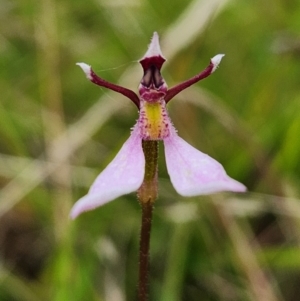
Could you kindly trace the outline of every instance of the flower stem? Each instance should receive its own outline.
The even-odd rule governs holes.
[[[139,266],[138,296],[138,301],[146,301],[148,297],[148,282],[150,243],[151,226],[152,218],[153,204],[157,197],[157,175],[158,167],[157,163],[158,159],[158,141],[142,141],[142,144],[145,157],[145,173],[144,180],[141,186],[138,191],[138,198],[142,208],[142,217],[140,237]]]
[[[152,220],[153,202],[142,203],[142,221],[140,237],[139,265],[139,271],[138,294],[138,301],[146,301],[148,297],[148,279],[149,263],[150,255],[149,257],[150,246],[150,242],[151,224]]]

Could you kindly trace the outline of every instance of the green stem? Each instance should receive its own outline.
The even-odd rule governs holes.
[[[150,243],[150,239],[152,216],[153,204],[157,197],[157,176],[158,166],[157,162],[158,158],[158,141],[142,141],[142,144],[146,162],[145,165],[145,173],[144,180],[141,186],[138,191],[138,199],[141,205],[142,209],[142,219],[140,237],[139,266],[138,296],[138,301],[146,301],[148,297],[148,282]]]

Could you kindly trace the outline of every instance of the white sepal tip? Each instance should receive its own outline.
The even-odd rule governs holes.
[[[159,36],[157,32],[154,32],[153,36],[151,40],[151,42],[148,47],[148,49],[146,53],[142,59],[141,60],[151,57],[158,56],[160,56],[165,59],[161,51],[159,40]]]
[[[211,63],[213,64],[213,68],[211,72],[212,73],[217,69],[222,59],[225,55],[226,54],[219,54],[215,56],[211,59]]]
[[[76,65],[78,65],[83,71],[86,75],[86,77],[90,80],[92,79],[91,72],[91,66],[85,63],[76,63]]]

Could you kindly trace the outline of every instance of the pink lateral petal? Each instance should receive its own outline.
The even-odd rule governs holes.
[[[142,142],[140,137],[139,128],[135,126],[130,136],[112,162],[101,172],[92,185],[87,195],[78,200],[73,207],[70,215],[72,219],[76,218],[77,216],[86,211],[92,210],[109,202],[125,194],[127,194],[137,190],[141,186],[144,176],[145,164],[145,160],[142,146]]]
[[[193,196],[214,193],[224,191],[242,192],[246,191],[246,187],[242,184],[231,178],[227,175],[222,165],[212,158],[196,149],[190,145],[177,135],[174,129],[168,138],[164,139],[165,153],[167,167],[173,186],[178,193],[183,196]]]

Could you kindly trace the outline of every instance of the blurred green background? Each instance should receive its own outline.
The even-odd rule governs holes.
[[[300,4],[298,0],[251,1],[201,0],[114,0],[43,0],[39,1],[1,0],[0,5],[0,182],[0,301],[136,300],[140,207],[133,193],[92,212],[85,213],[73,222],[68,217],[72,204],[87,192],[96,175],[109,163],[126,139],[137,117],[136,107],[126,98],[91,84],[75,64],[82,61],[90,64],[101,77],[136,91],[143,70],[136,61],[144,55],[154,30],[160,34],[162,51],[167,60],[162,72],[170,87],[196,74],[208,65],[210,58],[219,53],[226,54],[217,72],[173,99],[169,105],[170,115],[181,137],[222,163],[229,175],[245,184],[250,191],[245,195],[223,194],[185,199],[177,195],[170,183],[166,170],[162,144],[160,150],[159,175],[160,195],[155,207],[151,245],[150,300],[161,301],[228,301],[241,300],[262,301],[299,300],[300,290],[300,60]]]

